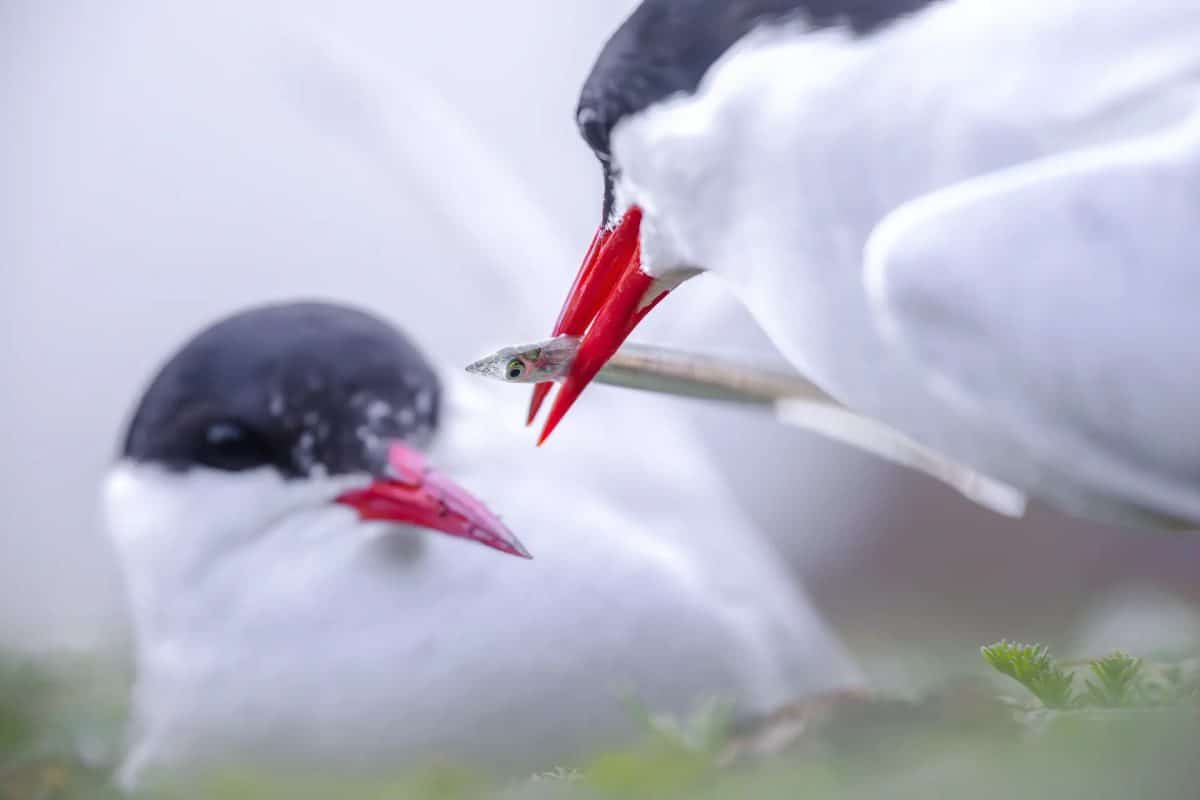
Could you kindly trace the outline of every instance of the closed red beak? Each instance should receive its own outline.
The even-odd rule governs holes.
[[[423,454],[399,441],[390,445],[385,474],[365,488],[348,491],[337,498],[338,502],[356,509],[362,519],[400,523],[428,529],[477,542],[509,554],[528,559],[532,557],[514,534],[482,503],[465,490],[429,466]]]
[[[625,214],[615,228],[601,227],[595,235],[559,315],[553,335],[582,336],[580,346],[570,371],[556,397],[538,441],[539,446],[545,441],[585,388],[650,310],[668,294],[669,290],[656,288],[654,279],[641,269],[639,236],[642,211],[634,205]],[[543,383],[535,386],[527,423],[532,423],[552,384]]]

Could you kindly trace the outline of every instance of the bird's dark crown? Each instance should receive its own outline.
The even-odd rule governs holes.
[[[576,116],[580,133],[609,173],[611,169],[610,137],[617,122],[675,94],[694,92],[709,68],[736,42],[761,24],[783,22],[795,18],[816,29],[842,25],[855,34],[866,35],[937,0],[645,0],[607,41],[581,90]],[[607,181],[606,215],[611,204],[611,180]]]
[[[403,439],[417,445],[426,444],[437,427],[441,388],[435,372],[412,342],[401,331],[362,311],[325,303],[292,303],[253,308],[220,321],[193,337],[164,365],[145,393],[131,421],[122,448],[123,457],[179,470],[200,466],[232,472],[270,465],[291,479],[323,472],[333,475],[377,471],[384,464],[387,440]]]

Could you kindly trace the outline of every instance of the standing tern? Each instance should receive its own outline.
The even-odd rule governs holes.
[[[1061,508],[1092,519],[1149,527],[1193,527],[1200,522],[1200,440],[1191,419],[1200,390],[1200,317],[1192,308],[1200,283],[1193,259],[1200,222],[1200,7],[1175,0],[1051,0],[1013,5],[977,0],[645,0],[609,40],[582,89],[577,115],[580,131],[601,162],[605,183],[604,217],[552,333],[583,338],[539,440],[544,441],[590,381],[644,316],[673,289],[704,269],[724,278],[795,367],[838,400],[946,456]],[[529,410],[531,422],[550,386],[540,384]]]
[[[119,777],[126,786],[144,785],[155,776],[224,767],[389,770],[430,759],[450,759],[505,769],[547,767],[636,730],[619,695],[629,693],[653,709],[681,714],[712,695],[732,697],[744,713],[759,713],[800,695],[861,684],[852,661],[701,464],[669,468],[620,456],[594,439],[573,439],[572,458],[523,460],[518,428],[506,435],[491,424],[497,401],[455,384],[444,409],[440,377],[404,333],[363,312],[335,305],[302,303],[259,307],[224,319],[190,339],[159,371],[138,405],[103,491],[109,529],[126,579],[137,648],[132,745]],[[653,498],[618,509],[597,486],[612,487],[597,471],[652,490]],[[504,522],[430,464],[435,462],[504,513]],[[529,561],[502,556],[527,553],[507,526],[519,532],[535,558]],[[587,470],[571,464],[582,451]]]

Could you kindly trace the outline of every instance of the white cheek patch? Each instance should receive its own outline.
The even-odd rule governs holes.
[[[289,558],[307,551],[330,553],[329,542],[340,542],[343,550],[354,550],[370,532],[352,508],[332,502],[346,490],[366,485],[372,478],[364,475],[286,480],[271,467],[235,473],[198,468],[176,473],[153,465],[120,462],[111,469],[103,485],[102,500],[109,534],[122,569],[132,616],[140,639],[173,625],[214,624],[245,598],[241,593],[249,572],[256,580],[277,573],[262,570],[260,565],[288,563]]]
[[[199,468],[176,473],[153,465],[120,462],[110,470],[103,485],[102,502],[109,534],[123,558],[181,551],[217,542],[255,538],[287,516],[328,505],[346,490],[370,482],[369,476],[316,477],[300,480],[285,480],[275,469],[265,468],[235,473]]]
[[[641,237],[643,270],[653,277],[663,276],[681,267],[717,269],[715,254],[731,221],[751,198],[738,195],[744,172],[755,163],[746,159],[748,143],[755,132],[752,125],[767,115],[760,106],[779,108],[778,118],[796,126],[793,96],[779,96],[780,75],[802,73],[813,81],[828,80],[864,50],[842,26],[816,31],[800,14],[784,21],[767,23],[750,31],[711,66],[695,92],[673,95],[619,121],[611,133],[612,149],[619,172],[614,185],[614,202],[620,210],[637,204],[644,212]],[[782,141],[795,133],[782,124],[778,134]]]

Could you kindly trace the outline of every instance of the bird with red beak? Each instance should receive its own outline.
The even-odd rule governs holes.
[[[1196,218],[1191,195],[1200,151],[1196,77],[1200,72],[1200,16],[1192,6],[1168,0],[1113,0],[1100,11],[1084,0],[1052,0],[1003,7],[981,0],[644,0],[605,44],[581,92],[576,121],[604,170],[604,215],[553,331],[582,339],[540,436],[543,442],[626,337],[670,291],[703,268],[732,289],[791,365],[846,408],[890,428],[943,458],[1063,510],[1103,522],[1158,528],[1200,526],[1196,437],[1185,436],[1200,372],[1178,369],[1199,359],[1200,324],[1185,299],[1197,295],[1197,272],[1182,254],[1195,251]],[[536,387],[530,421],[549,391]]]
[[[859,684],[853,664],[778,562],[695,459],[685,459],[665,474],[631,467],[598,437],[572,437],[570,453],[530,453],[492,425],[497,400],[435,370],[406,334],[366,312],[319,302],[255,307],[221,320],[192,337],[161,368],[138,403],[103,489],[109,532],[127,584],[135,644],[134,736],[120,776],[129,788],[185,772],[240,768],[384,773],[437,759],[517,771],[543,769],[638,731],[617,693],[632,693],[654,710],[683,714],[711,695],[730,696],[749,714],[815,691]],[[614,480],[597,479],[595,469],[628,483],[625,503],[613,501]],[[477,497],[477,491],[506,513],[503,520]],[[537,557],[533,560],[509,526],[519,531]]]
[[[694,92],[711,66],[737,41],[762,26],[787,23],[801,16],[822,26],[841,25],[865,33],[927,5],[931,0],[871,0],[865,3],[836,0],[651,0],[642,3],[606,43],[581,91],[576,117],[580,132],[602,166],[604,186],[602,221],[588,248],[551,334],[583,337],[575,361],[552,406],[538,441],[544,442],[606,362],[641,321],[673,290],[708,266],[680,262],[673,254],[645,252],[642,236],[645,213],[612,147],[613,133],[623,122],[671,113],[663,108],[680,95]],[[551,389],[550,382],[535,385],[526,422],[532,424]],[[702,183],[698,191],[720,191],[720,187]],[[704,162],[690,164],[703,177]],[[655,209],[659,219],[668,209]]]

